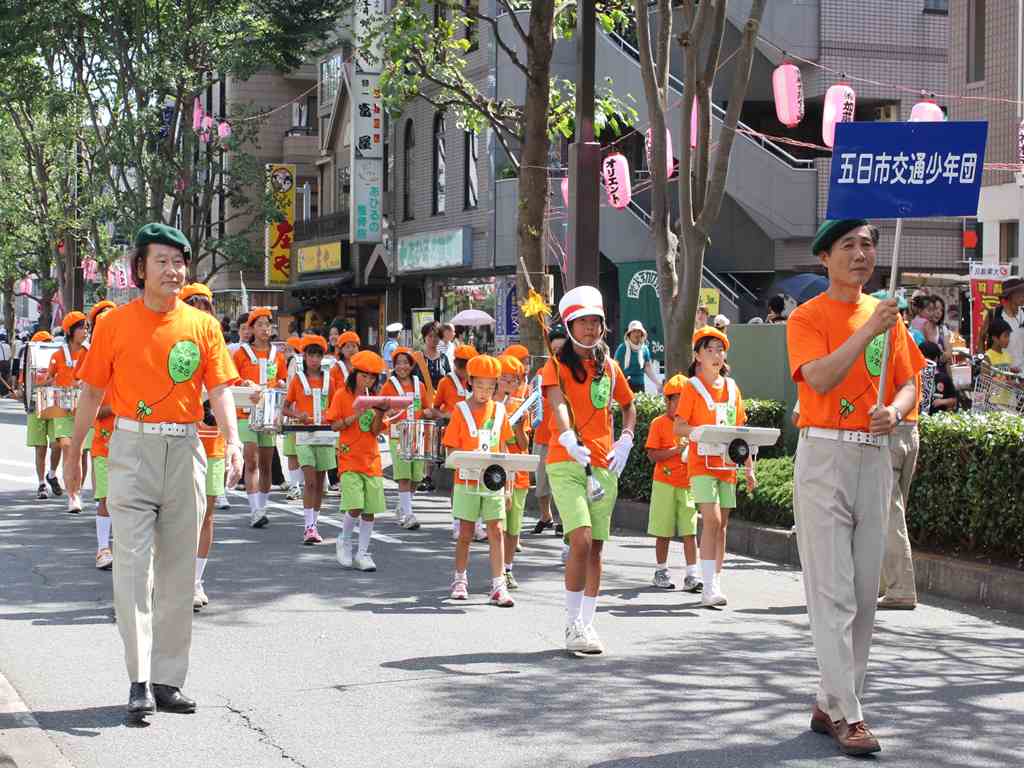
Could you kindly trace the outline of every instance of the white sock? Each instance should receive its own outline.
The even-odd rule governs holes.
[[[412,514],[412,495],[411,491],[399,491],[399,504],[400,516],[404,518]]]
[[[52,479],[56,477],[55,472],[52,470],[48,470],[46,474],[46,479]]]
[[[715,582],[715,578],[716,560],[701,560],[701,567],[705,588],[710,587],[713,589]]]
[[[456,579],[463,580],[468,583],[468,578],[467,571],[460,572],[456,571],[455,573]]]
[[[344,518],[342,532],[342,540],[343,546],[348,546],[348,542],[351,540],[351,536],[355,526],[356,518],[354,518],[346,512],[343,512]]]
[[[565,591],[566,607],[566,624],[571,625],[580,618],[581,609],[583,597],[583,590],[575,592],[567,590]]]
[[[109,548],[110,535],[111,529],[111,518],[96,515],[96,533],[98,548],[101,549]]]
[[[247,493],[248,500],[249,506],[251,512],[255,512],[259,511],[260,507],[259,500],[261,495],[257,492],[255,493]]]
[[[257,494],[259,507],[260,511],[265,511],[267,504],[269,496],[269,492],[260,492]]]
[[[697,564],[687,564],[686,569],[686,575],[689,577],[697,577],[699,574],[699,568]]]
[[[360,519],[359,535],[358,554],[363,556],[367,553],[371,538],[374,522],[373,520]]]
[[[584,595],[581,602],[581,620],[585,627],[593,624],[596,612],[597,596],[592,597]]]
[[[507,585],[504,577],[504,575],[492,578],[492,592],[497,590],[501,587]]]
[[[656,569],[659,570],[667,570],[668,566],[667,562],[656,563]]]
[[[195,584],[202,584],[203,576],[207,562],[207,558],[201,558],[197,557],[195,563]]]
[[[318,514],[317,510],[311,509],[304,509],[305,527],[308,528],[316,525],[317,521]]]

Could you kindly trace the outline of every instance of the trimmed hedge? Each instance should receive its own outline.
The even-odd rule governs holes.
[[[1024,483],[1020,474],[1024,465],[1024,420],[1004,414],[975,415],[962,413],[922,417],[920,424],[921,447],[907,512],[908,528],[914,543],[932,547],[1015,558],[1024,557]],[[785,526],[792,526],[793,459],[787,457],[758,462],[758,489],[751,495],[747,494],[741,475],[738,491],[738,515],[754,521]]]
[[[619,481],[619,493],[622,497],[645,501],[650,499],[653,465],[647,458],[645,447],[650,423],[665,412],[664,398],[656,395],[638,394],[634,400],[637,410],[637,420],[633,452]],[[786,410],[784,403],[772,400],[744,399],[749,426],[782,428]],[[781,436],[778,445],[759,451],[759,458],[783,455],[785,450]],[[620,411],[614,410],[617,434],[621,423]]]

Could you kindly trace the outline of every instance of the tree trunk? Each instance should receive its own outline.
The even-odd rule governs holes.
[[[40,329],[48,331],[52,328],[53,320],[53,308],[52,297],[44,293],[38,307],[39,311],[39,315],[38,324]]]
[[[549,195],[547,170],[550,141],[548,134],[547,116],[550,100],[550,70],[553,47],[554,3],[549,0],[532,0],[530,15],[530,44],[527,49],[527,68],[530,74],[527,79],[524,109],[524,134],[519,171],[517,235],[519,260],[517,264],[517,299],[524,301],[530,284],[543,293],[546,289],[545,270],[545,219]],[[534,357],[546,354],[546,348],[538,322],[522,317],[519,329],[521,341]]]
[[[0,291],[3,295],[3,325],[7,332],[7,337],[13,348],[13,344],[15,337],[15,285],[21,279],[13,276],[5,279],[0,286]]]

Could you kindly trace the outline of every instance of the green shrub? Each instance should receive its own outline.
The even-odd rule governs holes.
[[[1019,473],[1024,464],[1024,423],[1021,419],[1001,414],[978,416],[965,413],[922,417],[920,425],[921,447],[908,506],[907,521],[912,540],[918,544],[957,551],[980,552],[998,556],[1017,558],[1024,556],[1024,487]],[[785,526],[792,526],[793,461],[790,457],[758,461],[758,489],[753,495],[747,495],[741,473],[738,491],[738,515],[754,521]]]
[[[650,423],[658,416],[664,413],[664,398],[656,395],[638,394],[634,400],[637,411],[637,422],[633,451],[619,481],[619,496],[647,502],[650,498],[653,464],[648,460],[645,448]],[[772,400],[746,399],[744,403],[749,426],[782,428],[782,422],[786,411],[784,403]],[[780,455],[784,452],[781,437],[778,445],[760,452],[758,457]],[[621,425],[621,415],[616,407],[615,411],[616,435]]]

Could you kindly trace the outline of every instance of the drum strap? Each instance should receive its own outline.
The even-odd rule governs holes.
[[[62,344],[62,349],[65,361],[66,366],[70,368],[74,368],[74,362],[67,343]]]
[[[301,385],[302,385],[304,393],[308,396],[312,394],[310,385],[307,377],[302,369],[298,368],[295,372],[295,374],[299,379]]]
[[[245,352],[249,359],[251,364],[256,365],[258,361],[257,356],[251,347],[248,343],[241,343],[240,348]]]
[[[338,358],[336,365],[341,369],[343,380],[347,380],[350,372],[343,359],[342,358]]]
[[[466,401],[461,401],[457,403],[457,407],[460,411],[466,424],[467,430],[472,438],[477,439],[479,434],[475,419]],[[503,403],[495,401],[494,403],[492,435],[498,435],[500,437],[506,414],[506,409]],[[478,445],[478,450],[489,450],[489,446],[483,447]]]
[[[468,399],[471,393],[463,386],[455,371],[451,373],[447,374],[453,382],[459,396]]]
[[[85,339],[82,343],[83,348],[87,350],[91,349],[91,343],[89,339]]]
[[[689,379],[690,383],[705,402],[708,409],[711,413],[715,413],[716,409],[716,404],[711,395],[700,378],[696,376]],[[725,381],[728,393],[728,405],[735,407],[737,395],[734,381],[730,377],[725,377]]]

